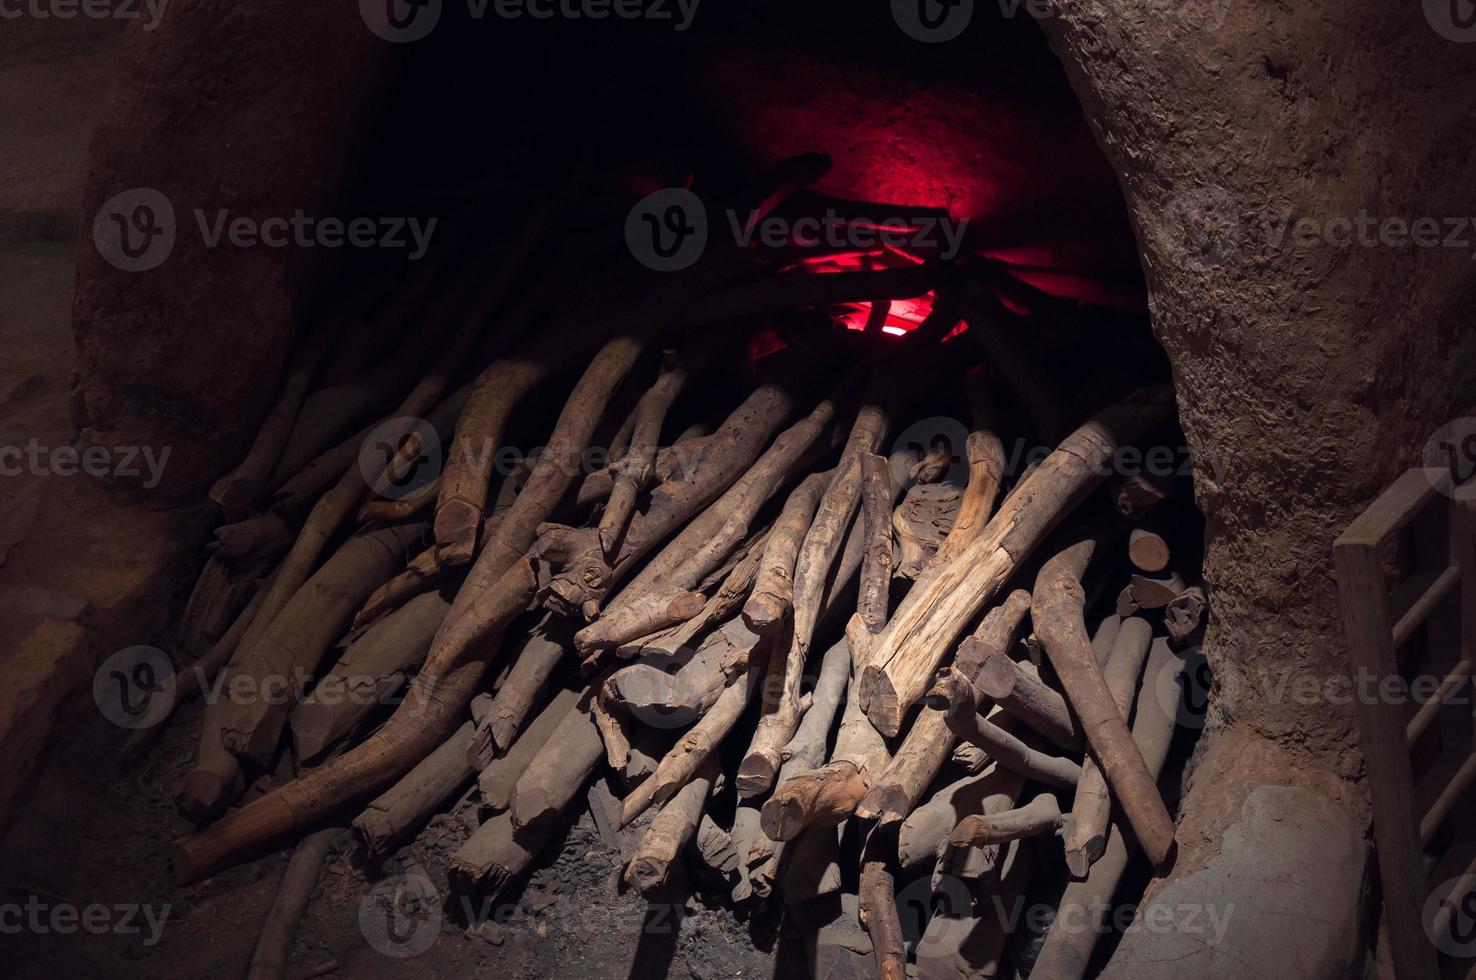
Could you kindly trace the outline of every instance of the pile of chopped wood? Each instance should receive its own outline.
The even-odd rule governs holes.
[[[1065,900],[1110,899],[1135,846],[1159,869],[1172,859],[1175,827],[1155,784],[1175,722],[1162,710],[1143,711],[1141,688],[1176,670],[1205,613],[1205,591],[1172,571],[1168,544],[1148,527],[1164,484],[1110,474],[1115,453],[1172,421],[1171,392],[1160,386],[1129,391],[1060,437],[1060,420],[1027,407],[1042,391],[1009,335],[1010,317],[973,269],[937,262],[816,275],[774,256],[714,244],[690,270],[660,275],[591,261],[590,239],[571,240],[537,275],[525,272],[565,205],[555,201],[533,215],[515,240],[470,263],[448,287],[416,272],[387,300],[379,287],[355,297],[307,338],[249,455],[211,494],[228,515],[186,615],[186,645],[204,655],[165,685],[173,704],[201,694],[201,678],[220,673],[206,708],[197,759],[177,795],[179,812],[204,827],[176,844],[176,872],[189,881],[294,838],[309,865],[327,846],[316,831],[348,811],[367,857],[389,855],[473,782],[486,819],[449,862],[452,889],[484,898],[506,895],[582,804],[631,840],[625,882],[654,900],[689,857],[728,879],[734,901],[838,899],[866,932],[818,939],[820,963],[902,978],[907,956],[893,879],[929,868],[967,883],[974,902],[933,915],[928,931],[966,925],[961,942],[916,944],[915,957],[972,977],[998,966],[1006,933],[987,898],[1024,886],[1028,837],[1059,836],[1073,877]],[[933,313],[907,337],[834,329],[827,308],[928,295]],[[1026,472],[1010,474],[992,402],[1014,396],[1057,446]],[[896,445],[942,391],[975,410],[966,446]],[[1048,936],[1036,968],[1051,977],[1083,974],[1097,931]],[[1138,568],[1110,616],[1088,635],[1086,584],[1115,584],[1109,562],[1124,546]],[[752,192],[756,217],[815,176],[815,159],[785,163]],[[362,443],[377,418],[423,417],[366,473]],[[366,366],[357,330],[407,318],[413,325],[379,366]],[[234,809],[251,782],[280,765],[285,747],[297,777]],[[518,465],[493,470],[517,425],[541,448]],[[570,383],[551,427],[518,413]],[[440,475],[413,493],[398,492],[429,461]],[[424,349],[436,352],[426,372],[405,376]]]

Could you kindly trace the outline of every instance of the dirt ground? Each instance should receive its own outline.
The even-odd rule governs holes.
[[[773,909],[751,916],[722,906],[699,881],[697,898],[686,883],[674,887],[669,902],[652,906],[619,883],[620,858],[585,811],[567,830],[560,847],[549,847],[532,877],[497,906],[476,905],[470,918],[483,924],[470,936],[462,903],[432,903],[387,922],[385,909],[407,870],[426,875],[445,899],[445,860],[475,824],[474,801],[450,805],[417,840],[388,861],[375,878],[353,864],[353,843],[347,833],[335,843],[294,941],[288,974],[333,960],[340,966],[328,976],[365,980],[487,975],[515,978],[561,977],[719,980],[748,977],[800,978],[808,974],[799,934]],[[167,869],[167,843],[190,828],[175,815],[169,796],[191,758],[200,712],[195,705],[176,718],[149,758],[132,770],[120,770],[116,757],[120,731],[99,718],[72,734],[73,744],[59,752],[20,805],[0,848],[0,973],[22,980],[156,978],[201,980],[242,975],[287,862],[287,849],[187,888],[175,887]]]

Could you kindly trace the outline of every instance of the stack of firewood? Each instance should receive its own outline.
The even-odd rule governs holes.
[[[1030,412],[1042,391],[995,295],[969,267],[930,262],[817,276],[775,256],[716,246],[686,272],[638,275],[620,263],[601,270],[588,239],[567,245],[538,275],[525,275],[566,201],[535,212],[522,233],[445,284],[417,271],[386,301],[380,287],[353,298],[308,337],[249,456],[211,492],[228,517],[186,615],[185,644],[202,657],[165,686],[178,704],[218,670],[218,689],[260,693],[209,699],[195,763],[177,794],[178,811],[204,828],[176,844],[177,873],[194,881],[277,842],[303,837],[350,808],[366,856],[389,855],[473,781],[486,819],[450,860],[451,887],[486,898],[507,894],[585,801],[609,827],[635,828],[624,881],[654,898],[688,858],[727,878],[735,900],[837,898],[863,925],[872,952],[845,938],[819,956],[873,958],[878,976],[903,977],[907,958],[893,878],[928,868],[968,883],[975,903],[934,915],[929,931],[966,923],[967,942],[917,944],[916,957],[970,976],[998,967],[1005,933],[986,898],[1024,886],[1028,838],[1058,836],[1074,878],[1065,900],[1111,897],[1134,846],[1158,869],[1171,861],[1175,827],[1155,785],[1174,726],[1170,714],[1145,708],[1141,687],[1174,670],[1205,615],[1205,593],[1150,525],[1168,485],[1109,473],[1114,454],[1172,420],[1167,388],[1139,388],[1093,412],[1026,473],[1008,474],[994,403],[1019,391],[1034,432],[1059,436],[1058,420]],[[825,310],[928,294],[933,313],[905,338],[834,329]],[[975,410],[966,446],[896,445],[922,411],[952,399]],[[376,418],[422,417],[447,445],[442,457],[412,428],[367,475],[362,442]],[[1137,569],[1112,614],[1089,635],[1085,586],[1108,583],[1123,543]],[[1094,932],[1046,937],[1047,976],[1082,974]],[[757,216],[815,176],[815,159],[784,164],[754,191]],[[407,318],[412,325],[381,367],[364,366],[357,330]],[[572,384],[554,423],[541,429],[515,412],[561,383]],[[279,766],[285,746],[297,777],[233,810],[252,781]],[[492,470],[519,423],[541,447],[519,465]],[[408,496],[396,491],[432,455],[439,477]],[[402,365],[434,350],[429,370],[408,380]]]

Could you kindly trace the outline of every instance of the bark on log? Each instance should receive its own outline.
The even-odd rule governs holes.
[[[592,713],[593,691],[587,691],[574,708],[568,711],[550,737],[539,749],[515,784],[510,809],[514,826],[520,830],[554,822],[579,793],[605,756],[603,743]]]
[[[866,536],[861,571],[861,580],[858,598],[858,612],[870,632],[879,633],[888,618],[890,589],[894,566],[894,553],[892,527],[891,487],[886,458],[872,453],[862,453],[860,457],[862,488],[862,525]]]
[[[655,897],[668,882],[673,864],[694,838],[718,768],[716,757],[708,757],[683,787],[664,804],[651,823],[624,875],[626,881],[648,898]]]
[[[620,465],[598,527],[600,544],[606,554],[616,553],[629,521],[638,494],[647,488],[652,478],[662,424],[671,405],[682,390],[694,370],[700,370],[702,358],[694,365],[692,355],[677,357],[675,351],[668,351],[662,372],[651,388],[641,399],[634,413],[629,445]]]
[[[885,861],[877,856],[864,860],[859,885],[859,912],[861,923],[870,936],[875,954],[878,980],[906,980],[906,949],[895,901],[894,879]]]
[[[575,634],[574,645],[581,655],[587,657],[594,651],[617,646],[688,621],[700,614],[708,601],[701,592],[675,590],[646,595],[614,606],[598,619]]]
[[[315,760],[353,730],[386,696],[402,688],[428,650],[433,636],[449,608],[449,603],[434,593],[425,593],[385,617],[354,641],[308,696],[292,709],[289,721],[294,747],[299,761]]]
[[[273,902],[258,938],[245,980],[280,980],[284,977],[294,931],[304,915],[314,887],[332,843],[341,831],[340,827],[329,827],[308,835],[294,848]]]
[[[516,656],[507,677],[497,691],[479,728],[479,736],[483,730],[493,750],[505,750],[511,747],[543,688],[564,656],[568,633],[558,624],[546,623],[529,634]]]
[[[1082,768],[1069,758],[1051,755],[1032,748],[1019,739],[978,715],[973,688],[956,669],[948,668],[941,672],[930,696],[939,698],[945,706],[947,725],[956,736],[982,748],[1001,765],[1031,779],[1058,787],[1073,787],[1079,780]]]
[[[792,607],[795,561],[822,494],[833,476],[833,470],[808,475],[790,495],[765,544],[751,594],[743,608],[743,616],[750,629],[761,634],[777,629]]]
[[[1075,878],[1084,878],[1093,862],[1100,857],[1105,846],[1111,810],[1111,799],[1105,777],[1095,761],[1089,757],[1083,761],[1081,778],[1078,782],[1071,810],[1071,819],[1063,836],[1067,867]],[[1131,717],[1134,696],[1138,689],[1141,673],[1152,642],[1152,629],[1145,620],[1135,617],[1122,621],[1111,656],[1102,672],[1105,684],[1123,718]]]
[[[998,814],[988,815],[971,815],[964,817],[949,835],[949,846],[953,848],[965,848],[1004,844],[1016,840],[1060,832],[1065,819],[1054,796],[1049,793],[1040,793],[1027,805]]]
[[[893,525],[898,543],[897,574],[902,577],[915,580],[927,566],[953,528],[954,521],[962,505],[963,491],[950,483],[924,483],[912,487],[894,514]]]
[[[373,801],[353,821],[352,828],[370,862],[383,858],[407,835],[416,830],[444,800],[467,782],[474,772],[467,759],[467,750],[471,742],[474,726],[468,721],[389,790]]]
[[[504,811],[485,822],[451,855],[447,869],[448,883],[453,893],[464,896],[479,895],[495,902],[531,865],[535,857],[549,841],[555,828],[552,822],[533,827],[515,828],[510,812]]]
[[[1036,631],[1077,716],[1088,745],[1154,867],[1162,869],[1173,852],[1175,827],[1102,675],[1092,651],[1082,618],[1085,599],[1079,580],[1095,542],[1086,541],[1065,550],[1042,565],[1033,595],[1032,617]]]
[[[914,871],[937,860],[946,852],[949,835],[954,827],[967,815],[976,813],[993,814],[1012,809],[1025,782],[1024,778],[1002,767],[994,766],[981,773],[963,778],[947,785],[903,821],[898,831],[898,858],[902,868]]]
[[[580,692],[570,689],[561,689],[504,752],[483,767],[478,778],[478,787],[483,804],[494,812],[501,812],[511,805],[514,788],[534,759],[543,749],[575,708],[580,699]]]
[[[352,625],[355,630],[365,627],[392,611],[401,607],[415,597],[424,594],[437,587],[442,578],[443,570],[435,558],[434,547],[423,551],[409,562],[404,570],[374,591],[356,614]]]
[[[861,701],[874,724],[886,735],[897,735],[905,711],[924,693],[928,681],[968,621],[978,614],[1051,529],[1099,481],[1115,449],[1167,415],[1171,405],[1171,392],[1165,388],[1144,389],[1105,410],[1064,440],[999,511],[980,536],[938,573],[910,608],[901,609],[879,638],[875,661],[867,667],[860,690]]]

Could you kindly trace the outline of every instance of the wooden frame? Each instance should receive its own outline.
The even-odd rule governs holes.
[[[1476,977],[1476,960],[1443,957],[1424,927],[1423,913],[1433,885],[1476,870],[1476,839],[1446,840],[1436,832],[1463,803],[1476,775],[1470,713],[1453,711],[1453,702],[1469,705],[1469,696],[1453,698],[1470,679],[1476,648],[1476,509],[1453,493],[1451,480],[1440,471],[1416,468],[1405,473],[1352,523],[1333,545],[1341,608],[1353,672],[1380,680],[1423,673],[1441,676],[1439,684],[1417,709],[1384,697],[1355,697],[1369,784],[1384,902],[1384,921],[1396,980],[1438,980],[1441,976]],[[1401,542],[1408,542],[1414,568],[1391,585],[1385,559]],[[1424,629],[1427,660],[1413,664],[1405,648]],[[1443,615],[1456,595],[1459,603],[1456,616]],[[1416,762],[1429,763],[1417,781]],[[1438,752],[1432,755],[1429,745],[1438,736]]]

